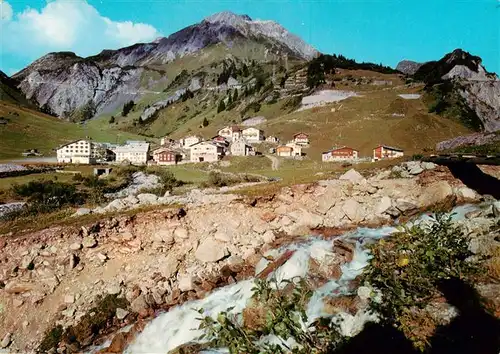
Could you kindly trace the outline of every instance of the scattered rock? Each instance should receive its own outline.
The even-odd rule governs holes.
[[[195,253],[195,257],[200,261],[204,263],[217,262],[223,258],[227,255],[226,250],[222,243],[219,242],[214,239],[207,239],[201,243],[198,247]]]
[[[453,191],[450,185],[445,181],[439,181],[435,182],[423,190],[423,192],[419,199],[419,204],[424,207],[435,205],[445,201],[449,197],[453,196]]]
[[[140,204],[146,204],[144,205],[152,204],[156,204],[157,200],[158,200],[158,196],[155,195],[150,193],[144,193],[137,195],[137,197],[138,201],[139,199]]]
[[[262,237],[263,241],[268,244],[269,244],[275,241],[276,239],[276,237],[273,231],[269,230],[267,231],[266,231]]]
[[[401,214],[405,215],[409,215],[413,212],[417,211],[418,209],[417,205],[414,204],[405,200],[399,199],[395,201],[395,208],[401,212]]]
[[[11,333],[7,333],[3,338],[1,342],[0,343],[0,347],[2,348],[6,348],[10,345],[11,341],[12,334]]]
[[[380,215],[386,212],[392,205],[391,199],[389,197],[385,196],[383,197],[382,197],[377,206],[375,211],[377,215]]]
[[[73,304],[75,302],[75,298],[74,295],[69,294],[64,296],[64,303],[69,304]]]
[[[345,173],[341,176],[338,178],[341,180],[348,180],[352,182],[353,183],[359,183],[365,179],[361,174],[354,169],[351,169]]]
[[[119,320],[123,320],[130,312],[126,310],[121,308],[117,308],[116,311],[116,316]]]
[[[103,263],[107,261],[108,258],[107,255],[106,255],[102,253],[97,253],[96,256],[99,261]]]
[[[71,254],[69,257],[69,265],[70,269],[71,269],[75,268],[78,264],[79,263],[79,259],[75,254]]]
[[[25,302],[21,299],[19,299],[15,298],[14,300],[13,298],[13,305],[16,309],[17,308],[21,307],[24,303]]]
[[[33,286],[32,284],[14,281],[11,281],[6,284],[4,289],[6,293],[11,294],[17,294],[27,292],[33,290]]]
[[[193,276],[189,275],[185,275],[181,277],[180,277],[178,281],[178,286],[180,291],[181,290],[183,292],[187,292],[194,289],[194,281]]]
[[[146,302],[144,295],[140,295],[132,301],[130,305],[131,310],[135,313],[138,313],[148,308],[148,304]]]
[[[467,187],[463,187],[459,189],[458,194],[462,199],[469,200],[476,200],[477,198],[477,193],[473,190]]]
[[[85,248],[92,248],[96,246],[97,246],[97,240],[92,236],[87,236],[86,238],[85,236],[82,243]]]
[[[113,339],[110,345],[106,350],[107,353],[123,353],[127,344],[127,335],[124,333],[117,333],[113,338]]]
[[[346,217],[353,222],[359,222],[363,220],[365,216],[364,211],[360,203],[353,199],[348,199],[342,206],[342,210],[345,214]]]
[[[79,242],[74,242],[76,243],[72,243],[69,248],[71,249],[69,250],[75,251],[80,250],[82,248],[82,244]]]
[[[120,285],[116,284],[111,284],[107,289],[107,293],[111,295],[116,295],[120,294],[121,290],[121,289]]]

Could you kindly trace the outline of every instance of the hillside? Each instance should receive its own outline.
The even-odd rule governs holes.
[[[115,142],[122,142],[128,139],[145,139],[134,134],[109,129],[105,131],[68,122],[62,121],[57,118],[3,101],[0,101],[0,116],[6,118],[6,124],[0,124],[0,160],[22,158],[21,153],[26,149],[37,149],[46,156],[55,156],[54,148],[63,143],[76,139],[88,136],[96,141]]]
[[[28,100],[24,95],[17,87],[18,83],[14,80],[8,77],[4,72],[0,71],[0,101],[10,102],[11,103],[20,105],[31,108],[36,109],[36,105]]]

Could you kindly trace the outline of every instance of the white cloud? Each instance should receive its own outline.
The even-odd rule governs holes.
[[[0,20],[7,21],[11,20],[13,13],[12,7],[11,6],[8,2],[0,0]]]
[[[28,56],[32,60],[49,52],[56,51],[72,51],[82,56],[86,56],[96,54],[104,49],[114,49],[140,42],[146,42],[151,41],[161,35],[153,26],[142,23],[134,23],[129,21],[117,22],[103,16],[92,6],[84,0],[56,0],[47,3],[41,10],[27,8],[20,13],[12,14],[12,9],[6,1],[2,2],[2,18],[6,17],[2,24],[3,34],[1,40],[5,51],[12,54]]]

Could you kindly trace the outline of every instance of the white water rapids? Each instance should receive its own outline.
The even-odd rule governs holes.
[[[254,279],[250,279],[215,290],[203,299],[189,302],[176,307],[152,320],[127,348],[124,353],[166,353],[179,346],[189,343],[203,343],[199,338],[204,333],[198,329],[200,323],[198,309],[203,309],[205,314],[215,319],[220,312],[227,312],[233,315],[238,315],[241,321],[241,315],[253,293]],[[398,230],[396,227],[384,227],[376,229],[361,228],[345,234],[340,238],[355,241],[356,247],[352,261],[341,266],[342,274],[340,279],[333,279],[315,291],[310,300],[306,309],[308,320],[306,326],[320,317],[332,316],[324,312],[324,306],[323,299],[328,296],[348,294],[347,284],[358,276],[369,263],[371,256],[364,246],[369,242],[385,237]],[[313,238],[306,243],[292,244],[278,250],[272,250],[267,253],[275,259],[288,250],[296,251],[289,260],[270,275],[268,279],[276,279],[278,285],[280,281],[306,277],[309,269],[309,262],[312,258],[319,264],[329,264],[329,260],[335,257],[331,240],[327,241]],[[377,321],[376,315],[361,311],[353,315],[343,313],[337,316],[341,318],[340,329],[343,335],[348,336],[357,335],[367,321]],[[453,210],[455,220],[463,219],[467,212],[478,209],[477,206],[466,205]],[[260,273],[268,264],[267,260],[263,258],[256,267],[256,274]],[[228,353],[226,349],[213,349],[202,352],[205,354]],[[431,218],[427,215],[423,215],[416,221],[425,223]],[[268,341],[278,342],[283,339],[269,336]]]

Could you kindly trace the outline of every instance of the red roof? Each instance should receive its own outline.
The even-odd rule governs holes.
[[[391,150],[403,152],[403,149],[398,148],[385,145],[379,145],[374,148],[375,149],[382,147],[386,149]]]
[[[298,135],[303,135],[307,137],[310,136],[308,134],[300,132],[301,133],[297,133],[292,137],[300,136]]]

